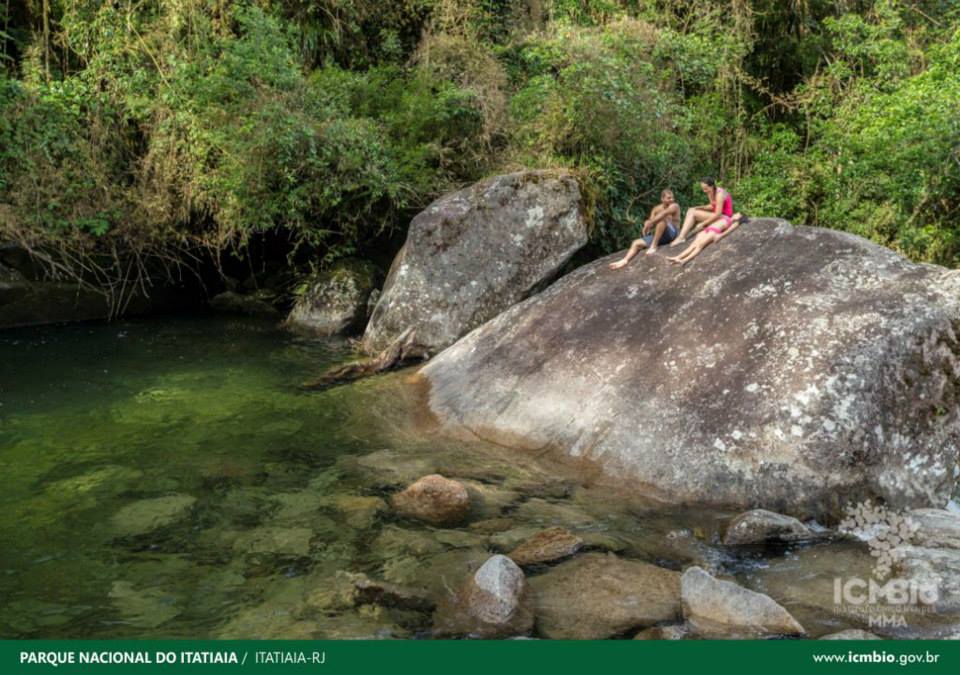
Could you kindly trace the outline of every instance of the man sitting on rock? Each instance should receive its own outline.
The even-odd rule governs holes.
[[[624,267],[643,248],[647,248],[647,255],[655,253],[659,244],[668,244],[677,237],[678,231],[675,223],[679,223],[680,217],[680,209],[675,200],[673,190],[666,189],[661,192],[661,203],[653,208],[648,219],[644,223],[640,238],[634,241],[624,257],[620,260],[609,265],[610,269],[618,269]],[[652,228],[654,233],[649,233]]]

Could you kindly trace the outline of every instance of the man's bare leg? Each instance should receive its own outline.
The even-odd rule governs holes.
[[[638,239],[633,241],[628,251],[622,259],[618,261],[609,264],[609,268],[613,270],[619,269],[625,266],[638,254],[639,250],[647,246],[646,242],[642,239]]]
[[[646,255],[651,255],[657,251],[658,244],[666,228],[666,224],[665,220],[661,220],[656,226],[654,234],[652,239],[651,244],[646,252]]]

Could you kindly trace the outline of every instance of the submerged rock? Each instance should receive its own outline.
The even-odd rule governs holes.
[[[550,562],[571,556],[581,549],[584,540],[559,526],[540,531],[522,543],[506,555],[516,563],[521,566]]]
[[[496,485],[469,479],[460,480],[466,489],[470,500],[470,520],[485,520],[498,517],[505,509],[520,499],[522,495],[515,491],[505,489]]]
[[[348,525],[354,528],[362,530],[370,528],[375,522],[380,514],[387,510],[387,503],[379,497],[348,494],[335,494],[320,498],[320,502],[325,506],[332,508],[341,514]]]
[[[490,557],[490,553],[483,548],[459,548],[425,556],[397,556],[385,561],[382,567],[382,577],[389,582],[405,586],[424,586],[431,598],[442,599],[451,589],[459,587],[467,576],[476,572]]]
[[[425,592],[417,588],[400,586],[383,581],[371,579],[361,574],[355,575],[354,582],[357,601],[362,604],[374,604],[414,611],[432,611],[434,607],[434,602]]]
[[[491,545],[495,547],[496,549],[505,553],[514,549],[524,541],[536,535],[543,528],[533,525],[520,524],[518,525],[494,534],[489,539]]]
[[[848,629],[822,636],[818,639],[825,640],[881,640],[882,638],[872,633],[859,629]]]
[[[493,555],[468,580],[457,594],[447,596],[437,609],[434,621],[434,636],[441,637],[459,635],[484,639],[510,637],[528,634],[534,625],[534,617],[529,605],[527,584],[523,572],[512,560],[502,555]]]
[[[756,509],[741,514],[732,520],[722,540],[725,545],[734,545],[755,544],[770,541],[792,542],[816,539],[816,534],[796,518],[761,509]]]
[[[432,474],[422,478],[391,498],[392,507],[401,515],[436,525],[449,525],[458,523],[466,517],[470,509],[470,502],[466,488],[460,483],[437,474]]]
[[[686,569],[681,580],[681,590],[684,616],[695,633],[704,638],[751,638],[777,636],[806,635],[803,627],[781,606],[768,596],[746,589],[733,582],[717,579],[697,566]]]
[[[235,314],[253,316],[277,316],[279,313],[274,303],[277,299],[276,294],[269,291],[260,291],[250,294],[242,294],[231,291],[226,291],[213,297],[210,301],[211,308],[218,312],[229,314]]]
[[[290,327],[321,335],[351,334],[363,330],[368,314],[368,301],[376,285],[378,274],[376,267],[365,261],[349,259],[338,262],[332,267],[305,280],[293,308],[287,318],[286,323]]]
[[[126,581],[115,581],[112,585],[109,596],[117,610],[126,624],[140,628],[155,629],[181,614],[182,610],[178,607],[177,598],[173,593],[166,592],[157,588],[136,588],[132,582]]]
[[[235,550],[252,555],[261,555],[301,557],[306,556],[310,549],[310,541],[313,536],[313,530],[303,527],[282,527],[262,526],[242,533],[235,539],[234,546]]]
[[[189,495],[170,495],[168,496],[137,501],[122,508],[114,515],[111,522],[115,533],[121,536],[136,536],[146,534],[175,522],[186,516],[197,499]]]
[[[510,530],[514,525],[514,520],[510,518],[493,518],[474,522],[469,525],[470,530],[487,534],[495,534],[504,532]]]
[[[953,492],[960,442],[958,410],[960,272],[910,262],[895,253],[850,234],[765,219],[753,221],[681,269],[666,262],[661,255],[639,258],[622,271],[607,269],[613,255],[578,268],[539,294],[507,310],[445,350],[419,371],[428,392],[429,408],[445,429],[454,434],[472,433],[518,450],[548,448],[666,500],[741,508],[761,507],[800,515],[839,514],[845,503],[875,496],[892,508],[942,506]]]
[[[838,605],[835,596],[835,582],[840,577],[841,583],[851,579],[869,580],[873,577],[875,560],[866,545],[858,541],[833,541],[804,547],[766,560],[761,564],[751,568],[738,580],[747,588],[774,598],[814,637],[848,628],[869,628],[869,615],[860,607]],[[883,610],[883,606],[877,606],[878,612]]]
[[[439,350],[520,300],[550,279],[573,254],[587,242],[587,227],[581,204],[581,194],[576,180],[569,172],[525,171],[489,179],[438,199],[412,220],[405,245],[397,255],[363,337],[363,351],[377,354],[411,327],[416,332],[418,343],[429,350]]]
[[[560,564],[543,574],[530,578],[530,585],[534,592],[537,629],[544,637],[556,639],[603,639],[623,634],[630,630],[680,618],[680,573],[637,561],[621,559],[611,554],[589,553]]]
[[[402,586],[383,581],[372,579],[361,573],[353,573],[340,570],[331,577],[325,578],[307,593],[305,601],[306,607],[323,611],[341,611],[365,604],[373,604],[415,611],[433,611],[434,602],[420,589]]]
[[[438,553],[444,550],[444,546],[433,537],[429,531],[410,530],[392,525],[388,525],[382,528],[373,543],[372,550],[376,552],[386,560],[405,555],[414,556],[424,556]]]
[[[565,502],[553,502],[538,498],[534,498],[526,501],[518,507],[513,515],[519,520],[527,522],[533,522],[548,526],[587,527],[598,527],[598,522],[594,517],[574,504]]]

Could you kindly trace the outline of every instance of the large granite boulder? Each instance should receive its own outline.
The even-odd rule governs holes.
[[[408,329],[414,329],[419,345],[436,352],[524,298],[550,280],[570,257],[588,241],[579,185],[571,174],[553,171],[526,171],[494,177],[438,199],[412,220],[406,242],[393,263],[382,292],[365,331],[362,346],[367,353],[379,353]]]
[[[446,429],[522,449],[547,449],[597,467],[638,489],[673,501],[768,509],[794,515],[838,515],[844,503],[878,497],[893,508],[944,506],[956,483],[960,429],[958,418],[960,273],[930,265],[913,264],[893,252],[849,234],[764,219],[751,222],[680,269],[659,255],[640,257],[625,269],[610,271],[611,256],[580,267],[539,294],[515,306],[452,345],[420,370],[432,413]]]
[[[287,325],[293,328],[320,335],[352,334],[362,331],[368,316],[368,301],[375,290],[378,272],[374,265],[365,261],[349,259],[338,262],[330,268],[309,277],[303,282],[295,303],[286,321]]]

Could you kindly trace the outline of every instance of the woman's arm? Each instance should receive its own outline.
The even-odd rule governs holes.
[[[717,188],[714,195],[713,213],[707,218],[698,224],[697,231],[701,231],[701,230],[717,221],[721,217],[723,205],[723,200],[726,198],[726,194],[722,188]],[[706,208],[710,208],[709,204]]]

